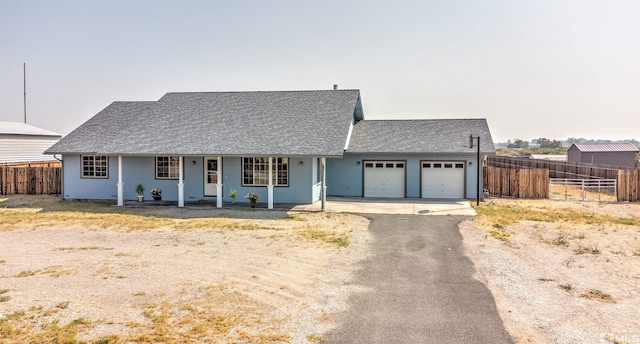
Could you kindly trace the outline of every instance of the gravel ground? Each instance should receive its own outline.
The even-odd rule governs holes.
[[[0,288],[9,299],[0,303],[0,317],[24,311],[36,334],[41,326],[54,323],[65,325],[77,318],[89,322],[77,335],[79,340],[92,340],[114,334],[122,337],[149,330],[151,312],[160,312],[165,305],[170,309],[172,322],[187,321],[187,316],[197,318],[197,310],[208,307],[239,319],[237,328],[255,334],[283,334],[290,337],[290,343],[308,343],[310,339],[321,339],[324,332],[332,328],[331,314],[345,309],[347,297],[358,288],[349,284],[352,274],[367,255],[368,220],[355,215],[306,213],[296,215],[296,220],[282,220],[289,215],[283,212],[255,210],[235,213],[225,211],[222,215],[259,219],[260,224],[269,228],[221,230],[215,228],[179,231],[171,228],[158,228],[141,231],[124,231],[76,226],[68,227],[53,223],[44,226],[19,228],[0,232]],[[299,234],[310,229],[324,229],[349,235],[349,246],[342,248]],[[184,218],[197,219],[215,216],[217,210],[163,208],[152,211],[170,217],[177,212]],[[230,332],[221,342],[237,342],[237,329]]]
[[[463,235],[466,251],[476,266],[478,279],[485,283],[493,293],[505,326],[518,343],[640,343],[640,228],[636,226],[614,225],[577,225],[562,221],[554,223],[523,221],[507,228],[514,233],[507,243],[487,235],[487,231],[476,226],[472,219],[461,224],[460,230]],[[640,204],[579,202],[493,200],[502,203],[517,202],[523,206],[540,208],[563,207],[596,214],[606,214],[618,217],[640,218]],[[595,250],[597,254],[588,253],[576,254],[580,249]],[[593,297],[603,294],[609,294],[612,299]],[[567,245],[560,245],[558,238],[563,238]],[[589,293],[595,290],[603,293]]]

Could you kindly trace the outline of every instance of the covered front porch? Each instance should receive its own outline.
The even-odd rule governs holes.
[[[319,201],[324,211],[326,202],[326,157],[278,157],[274,156],[258,157],[214,156],[178,156],[148,157],[118,156],[109,158],[111,165],[109,169],[115,169],[110,175],[115,175],[117,182],[117,205],[122,206],[136,200],[137,194],[133,193],[135,185],[141,184],[144,189],[142,195],[147,201],[151,200],[149,190],[154,189],[162,189],[162,204],[172,203],[183,208],[186,203],[213,202],[218,209],[228,204],[250,202],[244,197],[250,193],[257,195],[260,203],[265,204],[267,209],[274,209],[274,203],[297,203],[310,204]],[[155,176],[150,173],[149,165],[155,166]]]

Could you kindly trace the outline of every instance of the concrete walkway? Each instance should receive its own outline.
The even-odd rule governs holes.
[[[469,217],[457,216],[426,217],[409,215],[364,215],[372,220],[369,229],[375,237],[371,245],[371,256],[363,262],[363,269],[357,274],[352,283],[363,287],[365,291],[355,294],[348,299],[349,309],[338,316],[338,327],[324,336],[326,343],[400,344],[431,343],[485,343],[489,344],[512,343],[512,339],[504,328],[491,293],[482,283],[473,278],[474,270],[473,263],[464,254],[461,235],[457,227],[459,222]]]
[[[401,214],[424,215],[454,215],[475,216],[476,212],[468,200],[454,200],[446,199],[438,200],[415,198],[374,198],[352,197],[328,197],[326,206],[327,212],[343,212],[367,214]],[[297,205],[291,210],[308,211],[319,211],[321,208],[321,203],[317,202],[310,205]]]

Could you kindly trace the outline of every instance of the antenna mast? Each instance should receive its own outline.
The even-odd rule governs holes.
[[[25,124],[27,123],[27,119],[26,100],[26,63],[23,63],[23,82],[24,100],[24,122]]]

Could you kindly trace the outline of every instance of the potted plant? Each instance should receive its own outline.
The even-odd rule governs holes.
[[[162,190],[159,188],[155,188],[151,189],[151,192],[153,199],[157,201],[162,199]]]
[[[259,197],[257,193],[253,192],[249,192],[245,197],[245,198],[249,199],[251,208],[255,208],[256,205]]]
[[[141,202],[144,200],[144,188],[142,184],[140,183],[136,185],[136,192],[138,196],[138,201]]]
[[[232,203],[235,203],[237,196],[237,190],[233,189],[231,189],[229,195],[229,196],[232,200]]]

